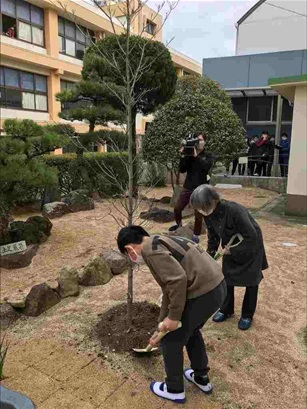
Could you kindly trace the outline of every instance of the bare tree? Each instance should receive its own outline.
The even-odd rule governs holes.
[[[166,21],[177,5],[179,1],[164,1],[157,5],[157,9],[150,16],[150,21],[154,23],[163,14],[162,20],[150,37],[146,32],[148,31],[147,22],[144,26],[142,19],[139,18],[147,5],[148,1],[130,0],[124,0],[116,3],[116,7],[125,18],[120,20],[115,17],[116,11],[111,1],[91,0],[107,18],[115,35],[121,34],[117,39],[118,53],[107,53],[92,40],[92,46],[95,50],[104,60],[122,85],[120,92],[106,80],[101,78],[102,83],[117,100],[123,108],[126,118],[123,136],[127,138],[128,146],[128,156],[118,155],[128,174],[128,186],[123,186],[112,171],[106,167],[100,165],[101,171],[110,181],[118,186],[123,193],[120,202],[120,206],[114,205],[121,216],[120,225],[133,225],[141,200],[136,193],[137,163],[138,157],[136,150],[136,137],[135,126],[136,108],[141,99],[146,97],[153,89],[145,89],[138,93],[135,90],[135,85],[143,75],[151,70],[156,61],[160,58],[161,54],[157,53],[150,61],[145,57],[146,49],[162,29]],[[132,325],[133,281],[133,267],[131,266],[128,272],[127,313],[129,329]],[[133,34],[145,37],[149,40],[139,45],[130,40]],[[132,61],[131,57],[134,47],[139,47],[139,61]],[[67,6],[59,0],[58,2],[61,6],[71,17],[72,13],[68,11]],[[134,30],[138,20],[142,22],[137,32]],[[74,143],[82,144],[82,140],[74,138]],[[74,18],[78,28],[82,30]],[[124,63],[125,70],[121,69]],[[101,139],[101,143],[106,142]],[[124,41],[121,40],[124,35]]]

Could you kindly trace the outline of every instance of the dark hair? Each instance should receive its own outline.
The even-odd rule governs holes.
[[[203,136],[204,141],[206,141],[206,136],[204,132],[200,131],[199,131],[195,133],[197,136],[197,137],[201,135]]]
[[[124,254],[125,252],[126,254],[125,246],[126,246],[130,244],[141,244],[143,240],[144,237],[149,237],[149,234],[140,226],[136,226],[132,225],[132,226],[122,228],[119,232],[118,235],[117,240],[117,244],[120,252]]]
[[[288,139],[288,135],[286,132],[282,133],[281,137],[282,136],[286,136]]]
[[[262,134],[270,135],[269,134],[269,132],[265,130],[261,132],[263,133]]]

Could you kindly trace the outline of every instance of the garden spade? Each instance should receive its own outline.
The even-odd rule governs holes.
[[[156,347],[154,347],[150,344],[149,343],[147,347],[143,349],[133,348],[132,350],[137,354],[149,354],[159,349]],[[156,342],[159,342],[163,337],[169,333],[169,331],[164,332],[160,331],[157,336],[156,338]],[[182,323],[180,321],[177,328],[178,329],[182,327]],[[161,324],[160,322],[159,326],[159,328]]]

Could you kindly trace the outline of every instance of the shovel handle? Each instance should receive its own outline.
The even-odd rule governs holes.
[[[164,332],[160,331],[157,336],[156,339],[156,343],[160,342],[162,338],[170,332],[171,331],[168,331]],[[147,344],[149,345],[146,348],[146,352],[150,352],[152,350],[153,346],[151,344]],[[180,322],[179,321],[177,328],[178,329],[182,327],[182,323]],[[161,323],[160,323],[158,327],[160,327]]]

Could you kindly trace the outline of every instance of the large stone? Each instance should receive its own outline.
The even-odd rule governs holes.
[[[0,305],[0,327],[2,332],[6,329],[19,319],[20,315],[10,304],[6,303]]]
[[[172,197],[168,196],[165,196],[163,197],[159,200],[161,204],[170,204],[172,200]]]
[[[42,213],[44,217],[46,217],[50,219],[57,218],[62,216],[70,211],[68,206],[66,203],[60,202],[53,202],[44,205]]]
[[[120,274],[124,272],[128,269],[129,263],[126,257],[123,256],[123,255],[116,251],[111,249],[106,249],[102,251],[101,256],[108,264],[110,266],[112,274],[116,275]]]
[[[27,316],[34,316],[34,317],[38,316],[60,302],[61,299],[59,295],[50,288],[46,283],[44,283],[37,285],[33,286],[26,298],[25,307],[23,313]]]
[[[25,307],[26,295],[22,294],[16,294],[9,297],[8,296],[7,302],[13,307],[19,309],[21,309]]]
[[[12,242],[25,241],[27,245],[34,244],[39,244],[45,242],[50,235],[51,234],[52,224],[49,219],[45,217],[37,216],[33,216],[28,218],[26,222],[22,221],[17,221],[10,223],[9,228],[9,234]]]
[[[174,221],[174,213],[170,211],[163,209],[155,208],[153,208],[146,212],[141,212],[140,217],[141,219],[150,220],[151,220],[158,223],[167,223],[173,221]]]
[[[87,191],[83,190],[77,190],[69,193],[69,195],[63,198],[62,201],[63,202],[68,205],[70,211],[73,212],[85,211],[94,209],[95,205],[93,199],[89,197]]]
[[[62,298],[79,295],[80,290],[78,280],[78,270],[74,268],[72,269],[65,267],[59,272],[58,282],[60,287],[56,290]]]
[[[87,266],[85,266],[83,270],[79,275],[79,283],[84,286],[92,286],[103,285],[107,283],[111,280],[112,276],[111,270],[107,262],[100,257],[94,257]]]
[[[38,244],[32,244],[34,245],[29,245],[25,251],[18,253],[9,255],[1,256],[0,259],[0,267],[2,268],[9,269],[13,269],[22,268],[27,266],[31,264],[33,258],[37,252],[38,248]]]
[[[190,240],[192,240],[193,235],[193,231],[187,226],[184,226],[180,227],[175,231],[170,234],[170,236],[177,236],[186,238]]]
[[[194,220],[193,220],[187,224],[186,227],[188,227],[192,230],[194,230]],[[202,224],[202,227],[201,234],[206,234],[206,225],[204,221]]]

